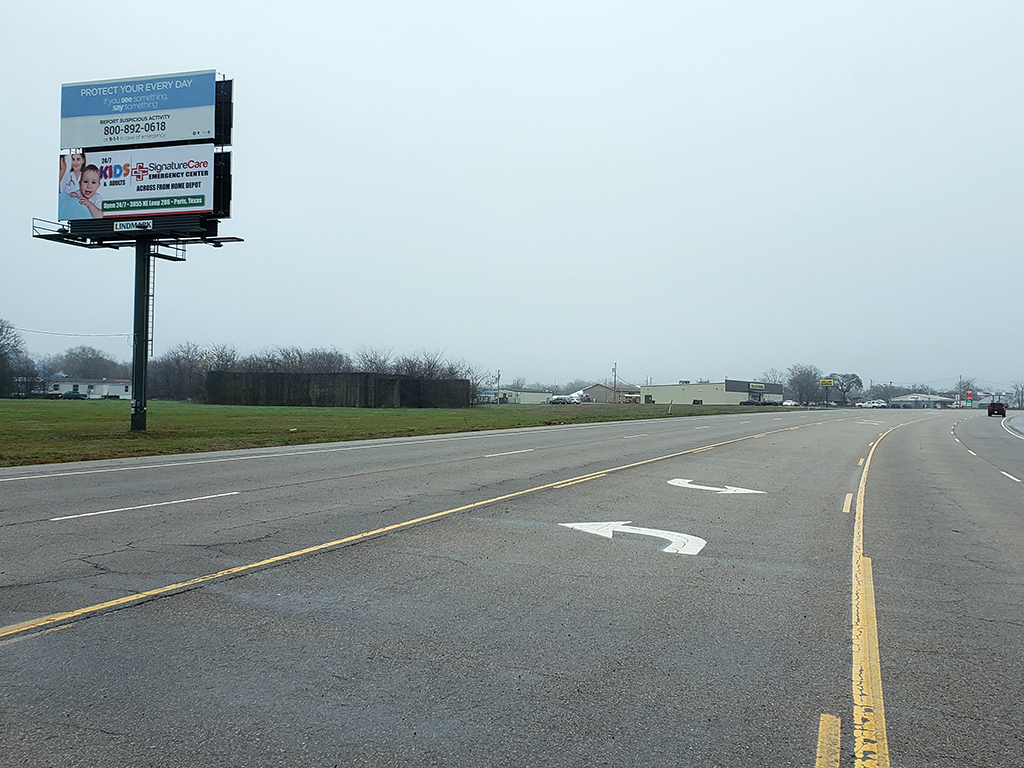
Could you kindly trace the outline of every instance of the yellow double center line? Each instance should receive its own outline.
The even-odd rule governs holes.
[[[855,768],[890,768],[884,713],[871,561],[863,552],[864,503],[868,474],[874,453],[880,441],[901,424],[886,431],[873,443],[863,466],[857,497],[852,560],[852,620],[853,658],[852,675],[854,710]],[[564,488],[615,472],[808,426],[818,426],[820,422],[736,438],[551,483],[427,515],[259,561],[75,610],[53,614],[18,624],[0,628],[0,640],[34,630],[49,631],[86,616],[107,612],[164,596],[197,588],[212,581],[229,578],[444,517],[544,490]],[[820,719],[816,768],[838,767],[840,758],[840,718],[824,713]]]
[[[852,670],[854,761],[855,768],[890,768],[890,763],[885,721],[871,560],[864,555],[863,541],[865,498],[868,474],[874,453],[882,439],[904,424],[899,424],[882,433],[871,445],[867,458],[861,461],[863,467],[857,495],[852,554],[852,593],[851,606],[852,628]],[[816,768],[838,768],[840,761],[840,718],[824,713],[820,720]],[[850,512],[851,494],[846,495],[843,512]]]
[[[855,768],[889,768],[890,764],[884,712],[871,560],[863,554],[864,501],[868,474],[874,452],[882,440],[901,424],[884,432],[871,448],[865,461],[857,496],[852,555],[852,629],[853,651],[852,677],[854,710],[853,723],[855,747]]]

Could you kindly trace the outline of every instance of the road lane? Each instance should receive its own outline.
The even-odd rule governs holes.
[[[820,729],[840,723],[841,754],[853,754],[850,684],[850,553],[854,522],[847,510],[871,446],[888,427],[922,418],[920,413],[891,412],[866,420],[840,411],[805,429],[795,415],[706,421],[709,430],[635,429],[509,436],[501,450],[530,452],[487,459],[483,451],[404,454],[394,465],[313,461],[308,471],[294,463],[255,479],[231,469],[225,479],[248,482],[245,505],[219,509],[212,527],[200,512],[143,518],[127,531],[100,517],[73,522],[96,524],[94,536],[139,536],[146,547],[124,553],[122,581],[106,585],[110,595],[212,562],[245,562],[300,541],[330,541],[327,532],[370,530],[369,523],[405,520],[506,494],[507,498],[338,550],[71,625],[62,630],[0,647],[7,711],[0,715],[0,752],[21,756],[19,737],[52,731],[56,711],[67,745],[108,765],[129,765],[147,755],[142,740],[159,746],[165,765],[211,762],[258,765],[364,762],[373,765],[614,764],[813,765]],[[896,765],[906,765],[920,726],[906,717],[904,665],[886,638],[902,638],[904,614],[884,604],[915,571],[896,567],[876,537],[886,528],[891,476],[907,494],[924,450],[970,458],[951,436],[951,416],[926,414],[925,421],[902,427],[879,443],[865,496],[866,555],[873,556],[887,711],[896,711],[901,727],[890,726]],[[643,528],[700,536],[709,543],[697,556],[664,553],[665,539],[625,532],[605,539],[562,524],[624,520]],[[0,588],[0,609],[6,613],[19,586]],[[204,475],[193,482],[193,494],[226,480]],[[758,490],[762,494],[719,494],[726,485]],[[131,707],[138,724],[127,730],[120,708]],[[161,492],[187,486],[178,477],[157,488]],[[53,599],[75,595],[41,589],[34,594]],[[508,496],[547,483],[541,492]],[[259,745],[233,735],[257,734]],[[925,691],[935,681],[913,680]]]
[[[886,680],[886,709],[890,746],[900,766],[933,768],[1024,764],[1024,706],[1021,702],[1024,610],[1024,492],[1000,473],[1024,471],[1024,443],[1003,432],[996,419],[970,412],[894,432],[890,449],[880,451],[873,473],[866,537],[874,562],[882,665]]]
[[[116,670],[122,653],[134,660],[133,668],[159,671],[146,685],[160,702],[183,700],[168,719],[146,700],[140,708],[145,728],[159,744],[173,742],[180,721],[216,738],[186,707],[201,704],[310,762],[332,755],[379,764],[428,762],[441,755],[461,764],[676,763],[679,757],[733,764],[776,757],[813,759],[820,713],[846,703],[848,530],[834,486],[850,487],[858,459],[873,434],[856,425],[854,443],[842,441],[843,459],[815,461],[831,442],[815,428],[746,434],[761,436],[569,483],[560,483],[528,454],[517,458],[528,476],[551,481],[552,487],[452,516],[442,527],[421,526],[322,557],[312,558],[86,622],[9,648],[19,654],[44,640],[65,646],[65,638],[82,637],[82,649],[61,648],[74,659],[84,655],[101,671],[73,672],[69,683],[48,680],[45,701],[78,701],[88,686]],[[664,542],[631,534],[606,541],[559,525],[605,512],[630,516],[643,526],[706,535],[716,552],[698,558],[662,553]],[[443,493],[431,490],[426,476],[438,474],[435,462],[428,469],[404,470],[417,503],[405,508],[426,511]],[[331,690],[331,713],[345,722],[340,734],[294,690],[322,691]],[[754,485],[765,494],[729,496],[668,483],[678,477],[694,477],[702,487]],[[93,707],[105,732],[121,734],[112,709]],[[624,457],[634,463],[665,455],[648,447]],[[702,429],[701,441],[671,447],[690,451],[714,444]],[[139,673],[131,673],[118,698],[143,684]],[[195,661],[167,666],[166,658],[184,661],[176,648],[188,648]],[[593,470],[591,441],[576,470]],[[185,744],[170,751],[176,760],[197,757]],[[320,500],[319,482],[293,488]],[[607,445],[608,458],[623,461],[622,448]],[[265,667],[266,680],[254,680],[248,667]],[[287,728],[275,727],[283,701]],[[138,756],[138,745],[119,743],[128,755]],[[259,765],[261,757],[246,752],[245,762]],[[108,750],[87,738],[85,747]],[[287,734],[300,729],[302,744]],[[604,461],[601,470],[625,466]],[[84,718],[70,714],[77,729]]]
[[[333,445],[194,456],[177,459],[135,460],[69,467],[23,468],[1,472],[0,523],[2,527],[0,586],[7,598],[0,607],[0,626],[79,607],[83,596],[95,604],[129,592],[140,592],[383,527],[418,515],[407,510],[422,509],[428,513],[635,461],[758,433],[727,418],[646,421],[647,438],[626,441],[622,436],[635,434],[635,423],[616,423]],[[50,518],[145,506],[133,512],[53,523]],[[161,506],[161,502],[226,494],[241,494],[193,504]],[[803,412],[786,414],[793,425],[805,425],[821,415]],[[495,458],[489,454],[523,450],[528,445],[532,452]],[[715,425],[713,431],[694,432],[696,421]],[[768,427],[768,416],[758,416],[761,428]]]

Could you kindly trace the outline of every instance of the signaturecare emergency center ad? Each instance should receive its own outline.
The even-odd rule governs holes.
[[[93,218],[107,218],[212,212],[214,181],[214,144],[195,144],[191,145],[125,150],[103,150],[90,153],[71,152],[61,156],[61,168],[66,170],[59,192],[58,219],[62,221]]]

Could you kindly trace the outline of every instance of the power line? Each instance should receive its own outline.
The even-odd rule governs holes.
[[[14,330],[25,333],[31,333],[45,335],[67,337],[96,337],[115,338],[124,337],[130,341],[132,335],[127,333],[105,334],[92,334],[72,333],[44,331],[15,327]]]

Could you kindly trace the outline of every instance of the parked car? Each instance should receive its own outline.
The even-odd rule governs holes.
[[[887,408],[888,406],[885,401],[876,399],[876,400],[867,401],[863,402],[857,404],[857,407],[866,408]]]
[[[549,404],[580,404],[580,399],[571,395],[555,395],[549,400]]]
[[[1006,415],[1005,404],[1001,402],[993,402],[988,405],[987,416],[997,415],[1005,417]]]
[[[74,391],[65,392],[62,396],[64,399],[85,400],[89,398],[85,393]]]
[[[799,403],[794,400],[786,400],[782,402],[782,406],[787,407],[799,407]]]

